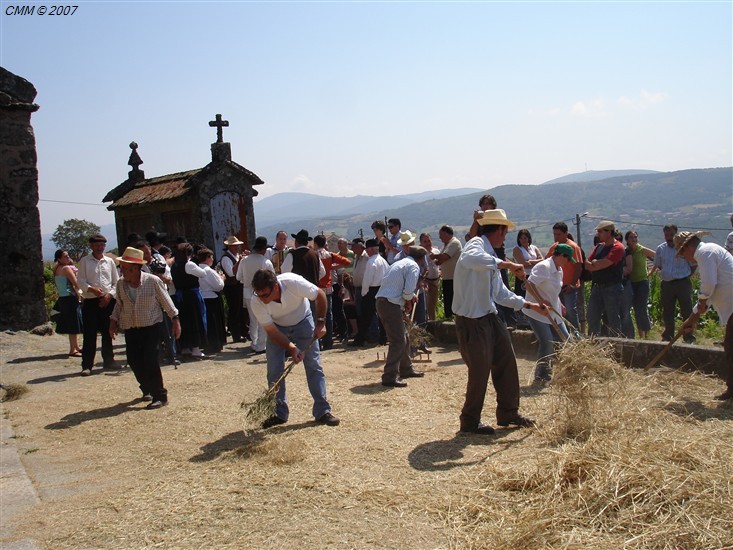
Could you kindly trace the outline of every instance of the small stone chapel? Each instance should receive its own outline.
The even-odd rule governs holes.
[[[264,183],[258,176],[232,160],[230,143],[223,142],[223,128],[230,125],[218,113],[215,120],[208,123],[217,129],[217,141],[211,145],[212,162],[202,168],[147,179],[140,167],[143,162],[137,151],[138,145],[134,142],[129,145],[132,150],[128,163],[133,168],[128,174],[128,179],[107,193],[102,202],[113,202],[107,208],[115,213],[117,237],[121,254],[129,234],[136,233],[144,237],[146,232],[157,231],[168,246],[175,245],[177,237],[185,237],[189,242],[204,244],[215,252],[216,258],[220,257],[223,250],[223,242],[229,235],[234,235],[244,242],[244,248],[250,248],[256,235],[253,199],[258,193],[254,186]]]

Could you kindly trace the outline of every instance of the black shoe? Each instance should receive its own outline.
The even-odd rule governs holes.
[[[394,381],[390,382],[382,381],[382,386],[389,387],[402,388],[407,387],[408,383],[404,381],[399,378]]]
[[[152,402],[153,400],[152,395],[148,393],[147,393],[142,396],[142,401],[147,402]]]
[[[329,426],[338,426],[341,420],[334,416],[329,412],[316,419],[316,422]]]
[[[518,415],[512,419],[497,422],[499,426],[504,427],[508,427],[509,425],[513,425],[519,427],[532,427],[536,426],[536,422],[534,420]]]
[[[460,431],[462,433],[466,433],[484,435],[494,435],[495,431],[493,427],[480,423],[474,428],[461,428]]]
[[[721,401],[725,401],[733,399],[733,391],[732,389],[728,389],[723,393],[715,397],[715,399]]]
[[[362,340],[353,340],[352,342],[348,343],[348,346],[351,347],[363,347],[365,346],[365,342]]]
[[[287,421],[282,419],[277,416],[273,415],[262,422],[261,427],[264,429],[270,428],[279,425],[286,423]]]
[[[417,378],[424,377],[425,373],[421,371],[420,371],[413,370],[405,374],[400,374],[400,378],[404,379],[405,378]]]
[[[168,404],[167,400],[165,401],[158,399],[159,400],[155,400],[148,404],[145,408],[147,410],[153,410],[161,408],[167,405]]]
[[[109,362],[104,363],[103,369],[109,371],[115,371],[122,370],[122,367],[113,361]]]
[[[254,356],[255,355],[261,355],[266,353],[266,349],[257,351],[253,350],[250,349],[250,355]]]

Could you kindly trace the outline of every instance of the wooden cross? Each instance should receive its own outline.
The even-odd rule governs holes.
[[[215,121],[209,121],[209,127],[217,127],[217,143],[223,143],[223,127],[229,127],[229,122],[222,119],[222,114],[216,114]]]

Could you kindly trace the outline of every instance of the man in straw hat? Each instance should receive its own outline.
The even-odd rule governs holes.
[[[97,333],[101,333],[101,351],[105,369],[115,369],[112,341],[109,336],[109,320],[115,305],[115,296],[118,274],[115,261],[104,254],[107,240],[103,234],[96,234],[89,237],[88,241],[91,248],[91,254],[86,255],[79,261],[77,278],[79,286],[83,292],[82,316],[83,322],[82,376],[87,376],[91,374],[96,353]]]
[[[331,408],[326,396],[326,382],[320,359],[319,339],[326,333],[325,320],[327,302],[325,292],[296,273],[284,273],[278,276],[272,271],[264,269],[257,271],[252,279],[253,297],[251,304],[251,312],[265,329],[269,341],[266,349],[267,365],[267,380],[270,385],[275,384],[285,369],[286,353],[297,363],[303,361],[308,387],[314,402],[312,412],[317,422],[330,426],[336,426],[341,422],[331,412]],[[288,422],[289,412],[285,381],[283,379],[276,394],[275,414],[261,423],[264,429]],[[315,302],[315,323],[309,302]]]
[[[601,221],[595,228],[600,242],[591,253],[585,263],[586,269],[591,272],[592,286],[588,301],[587,319],[589,335],[601,335],[601,323],[604,313],[608,329],[611,336],[621,336],[621,306],[623,295],[623,272],[625,249],[622,243],[616,240],[614,235],[615,229],[614,223],[610,221]]]
[[[224,240],[224,251],[220,260],[220,266],[225,276],[225,284],[223,292],[227,302],[227,327],[234,343],[245,340],[248,324],[243,301],[243,286],[236,276],[238,269],[239,263],[244,256],[241,253],[241,247],[244,243],[235,235],[231,235]]]
[[[524,308],[544,314],[548,311],[539,304],[527,301],[511,292],[503,283],[498,269],[508,268],[518,277],[525,278],[523,265],[496,259],[495,248],[503,245],[507,232],[516,225],[508,220],[503,209],[483,211],[478,220],[481,235],[470,239],[463,249],[456,265],[454,304],[455,320],[460,352],[468,368],[468,379],[465,401],[460,417],[460,432],[488,435],[495,433],[492,427],[481,423],[481,415],[490,374],[497,396],[496,418],[500,426],[516,425],[522,427],[532,426],[535,422],[519,414],[519,382],[516,359],[508,330],[498,317],[495,302],[516,310]]]
[[[417,289],[420,279],[420,269],[418,263],[425,258],[427,251],[420,246],[409,246],[407,256],[394,262],[386,272],[382,280],[380,288],[376,295],[376,310],[385,331],[388,343],[388,350],[381,385],[389,387],[406,387],[407,383],[403,379],[413,377],[422,377],[425,373],[414,370],[410,354],[410,345],[403,317],[417,304]]]
[[[717,311],[721,326],[725,326],[724,346],[725,362],[728,369],[726,391],[715,398],[719,400],[728,400],[733,399],[733,256],[718,244],[701,242],[700,237],[709,233],[701,231],[693,232],[682,231],[674,236],[674,244],[677,251],[677,256],[683,258],[689,262],[697,262],[700,284],[698,295],[698,301],[693,311],[701,315],[711,306]],[[689,334],[695,329],[697,322],[696,318],[688,318],[682,325],[683,331]]]
[[[124,332],[127,360],[140,386],[144,399],[151,400],[146,409],[156,409],[162,407],[168,403],[167,391],[163,384],[158,351],[160,339],[159,323],[163,321],[163,309],[172,321],[172,330],[175,338],[180,337],[181,328],[177,310],[173,303],[160,278],[152,274],[143,272],[142,268],[145,263],[143,251],[129,247],[119,259],[119,263],[123,278],[118,281],[116,290],[117,300],[110,319],[109,336],[113,340],[121,328]]]

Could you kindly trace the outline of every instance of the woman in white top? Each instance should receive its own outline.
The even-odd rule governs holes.
[[[532,239],[531,234],[528,229],[522,229],[518,232],[517,239],[517,245],[513,249],[513,258],[515,262],[524,266],[527,273],[529,273],[533,267],[543,260],[543,256],[538,247],[532,244]],[[525,296],[525,286],[522,280],[515,278],[515,284],[514,293],[521,296]]]
[[[534,377],[534,384],[543,385],[551,380],[551,358],[554,353],[553,342],[565,342],[569,336],[562,317],[558,314],[563,310],[559,296],[562,287],[563,267],[575,262],[574,257],[574,251],[570,245],[564,244],[558,244],[554,251],[553,256],[536,264],[532,269],[530,278],[526,282],[527,290],[534,300],[550,308],[550,318],[529,310],[525,313],[534,332],[538,339],[538,353]]]
[[[220,294],[224,287],[224,277],[211,268],[214,262],[214,254],[209,248],[200,248],[197,253],[197,259],[200,267],[205,273],[204,277],[199,279],[200,291],[206,307],[207,331],[207,341],[204,354],[210,355],[220,352],[226,342],[226,333],[223,303]]]

